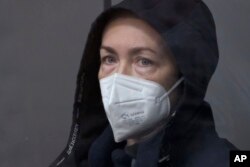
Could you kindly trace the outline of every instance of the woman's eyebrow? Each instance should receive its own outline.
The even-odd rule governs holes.
[[[148,47],[134,47],[132,48],[131,48],[129,52],[130,52],[131,56],[132,55],[138,54],[144,51],[148,51],[154,54],[155,55],[157,55],[157,51],[154,50]]]
[[[116,54],[115,48],[114,50],[112,47],[102,45],[100,48],[100,50],[103,49],[109,52],[109,53]]]
[[[155,55],[157,55],[157,51],[154,50],[149,47],[140,46],[138,47],[133,47],[129,49],[129,54],[132,55],[136,55],[142,53],[140,52],[147,51],[153,53]],[[108,46],[106,46],[102,45],[100,48],[100,50],[103,49],[110,53],[114,54],[118,54],[117,53],[112,47]]]

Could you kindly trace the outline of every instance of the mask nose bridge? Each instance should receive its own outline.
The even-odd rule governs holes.
[[[137,101],[142,100],[143,92],[144,88],[143,84],[141,85],[140,86],[140,82],[136,79],[129,76],[117,73],[114,73],[113,76],[110,86],[111,86],[110,93],[109,104],[111,104],[111,100],[113,103],[114,101],[118,102],[119,100],[119,104],[121,102],[129,101],[123,98],[125,94],[125,96],[132,95],[128,97],[132,97],[133,101]],[[121,93],[122,91],[122,95]],[[140,93],[140,97],[139,95]],[[125,90],[127,91],[124,91]],[[132,92],[134,93],[131,93]],[[122,96],[119,96],[120,95]]]
[[[112,96],[114,96],[115,82],[117,78],[117,73],[114,73],[113,77],[112,75],[111,83],[110,88],[111,86],[109,101],[108,99],[108,104],[110,104],[112,99],[115,98]]]

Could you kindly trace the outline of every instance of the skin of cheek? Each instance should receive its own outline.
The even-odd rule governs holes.
[[[100,66],[98,74],[98,78],[99,80],[103,78],[107,75],[106,73],[109,73],[112,69],[113,68],[108,69],[104,67],[101,65]],[[105,71],[106,71],[107,72],[105,72]]]
[[[101,79],[109,76],[113,73],[114,73],[115,70],[116,72],[117,65],[108,66],[104,65],[100,65],[99,71],[98,74],[98,79],[100,80]]]

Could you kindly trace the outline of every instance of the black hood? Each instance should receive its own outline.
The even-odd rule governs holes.
[[[100,91],[98,76],[98,72],[100,64],[99,55],[99,51],[103,31],[108,22],[118,13],[124,10],[129,10],[147,22],[159,32],[165,40],[173,53],[180,71],[184,77],[184,91],[175,116],[171,124],[171,130],[168,130],[167,140],[177,140],[196,128],[205,125],[214,130],[214,123],[211,111],[209,105],[204,100],[205,95],[209,81],[214,72],[218,62],[218,50],[214,20],[207,6],[200,0],[125,0],[119,4],[103,12],[93,23],[90,30],[78,73],[73,116],[73,121],[71,133],[67,146],[64,151],[57,159],[52,166],[64,164],[66,167],[67,159],[74,159],[75,164],[80,163],[82,159],[87,159],[88,154],[88,150],[92,143],[101,133],[108,124],[108,122],[103,108]],[[205,105],[207,109],[203,110],[198,109]]]

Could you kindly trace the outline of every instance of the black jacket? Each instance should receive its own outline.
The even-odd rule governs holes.
[[[100,62],[99,57],[99,50],[103,30],[108,21],[112,19],[117,13],[127,10],[134,12],[137,16],[146,21],[156,29],[166,41],[174,55],[178,66],[184,78],[183,85],[184,89],[180,104],[177,108],[177,112],[174,118],[164,130],[148,141],[140,144],[138,149],[135,166],[140,167],[172,166],[177,167],[229,167],[229,151],[236,148],[226,140],[219,138],[216,132],[211,109],[209,104],[204,99],[209,81],[216,68],[219,58],[214,20],[207,6],[200,0],[125,0],[119,4],[103,12],[95,21],[92,25],[85,48],[78,75],[73,115],[73,122],[70,135],[67,146],[55,161],[51,165],[51,167],[80,167],[95,166],[93,167],[131,166],[131,162],[132,158],[124,152],[124,142],[118,143],[114,142],[112,131],[109,126],[103,107],[101,98],[98,78],[97,74],[99,69]]]

